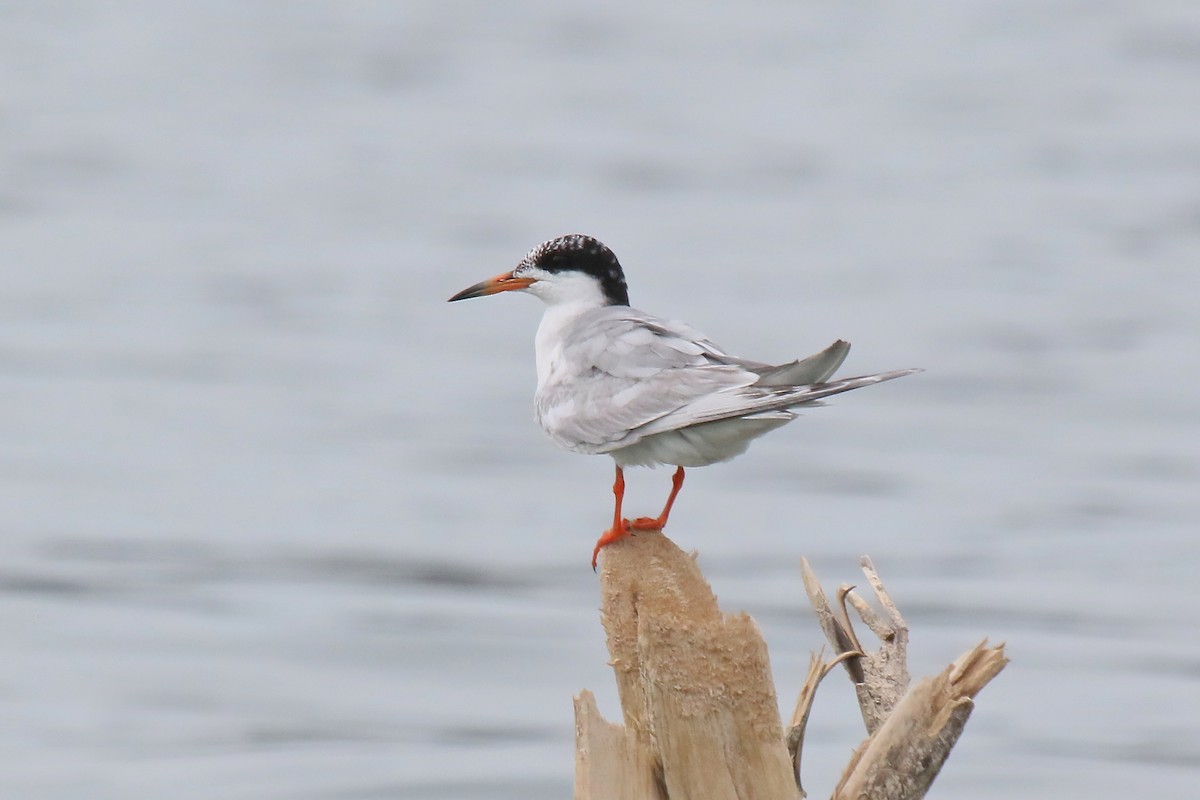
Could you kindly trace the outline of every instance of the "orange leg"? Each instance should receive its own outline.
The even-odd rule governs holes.
[[[679,466],[673,476],[672,481],[673,487],[660,516],[656,518],[641,517],[630,523],[629,527],[634,530],[660,530],[664,529],[674,502],[683,485],[684,477],[684,468]]]
[[[630,531],[630,523],[622,518],[622,505],[625,486],[622,468],[617,464],[613,491],[615,499],[613,526],[600,537],[595,546],[592,559],[592,568],[596,571],[598,555],[601,548],[628,535]]]

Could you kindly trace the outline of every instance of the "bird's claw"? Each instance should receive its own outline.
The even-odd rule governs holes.
[[[597,570],[597,563],[600,550],[604,547],[626,536],[630,535],[633,524],[627,519],[622,519],[620,529],[611,528],[605,532],[597,541],[593,553],[591,564],[594,572]]]

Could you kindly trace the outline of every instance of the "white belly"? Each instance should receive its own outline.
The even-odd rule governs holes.
[[[610,453],[619,466],[656,466],[660,464],[688,467],[697,467],[728,460],[745,452],[752,440],[789,422],[795,415],[785,412],[776,416],[751,418],[736,418],[707,423],[647,437],[627,446],[611,451]]]

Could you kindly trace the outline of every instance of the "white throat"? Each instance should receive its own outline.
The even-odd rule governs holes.
[[[590,275],[571,271],[559,273],[542,273],[526,291],[536,296],[547,305],[535,338],[536,359],[539,389],[553,381],[562,368],[560,356],[566,329],[583,313],[607,306],[607,300],[598,281]]]
[[[561,360],[565,331],[581,315],[602,306],[592,302],[562,302],[548,305],[537,330],[535,341],[535,353],[539,389],[554,381],[562,368]]]

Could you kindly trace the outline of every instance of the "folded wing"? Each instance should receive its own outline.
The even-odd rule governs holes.
[[[627,307],[609,306],[581,316],[564,334],[559,362],[567,372],[539,388],[535,403],[538,420],[549,435],[565,447],[579,452],[602,453],[629,446],[648,436],[717,420],[757,415],[783,417],[789,407],[817,403],[824,397],[911,373],[905,370],[825,383],[844,361],[850,344],[839,340],[814,356],[777,366],[733,358],[697,331],[681,323],[666,321]]]

